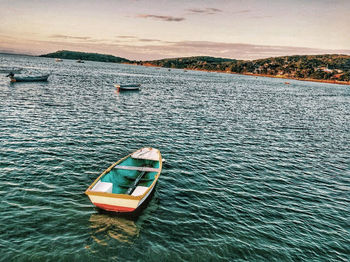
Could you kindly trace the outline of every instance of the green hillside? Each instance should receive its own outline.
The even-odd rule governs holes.
[[[234,59],[223,58],[219,58],[206,56],[195,56],[191,57],[171,58],[158,60],[148,61],[141,61],[137,63],[141,65],[145,64],[149,64],[157,66],[173,68],[199,69],[214,70],[224,70],[229,64],[238,61]]]
[[[98,61],[102,62],[129,63],[141,65],[154,66],[194,70],[202,70],[246,74],[251,74],[300,79],[336,80],[341,81],[350,81],[350,55],[331,54],[319,55],[300,55],[275,57],[253,60],[237,60],[233,59],[204,56],[199,56],[175,58],[171,58],[148,61],[131,61],[127,59],[111,55],[92,53],[79,52],[63,50],[41,56],[48,57],[66,59]]]
[[[239,60],[219,58],[209,57],[204,56],[183,58],[178,58],[139,62],[139,64],[159,66],[173,68],[190,69],[227,72],[245,74],[254,74],[275,76],[293,78],[306,78],[330,80],[350,81],[350,56],[346,55],[330,54],[324,55],[303,55],[275,57],[255,60]]]
[[[112,55],[93,53],[80,52],[72,51],[62,50],[56,52],[43,55],[40,56],[43,57],[59,58],[64,59],[83,60],[92,61],[107,62],[122,63],[127,63],[132,62],[129,60],[124,58],[118,57]]]

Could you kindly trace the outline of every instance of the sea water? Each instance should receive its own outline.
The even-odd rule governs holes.
[[[0,75],[0,215],[1,219],[0,244],[0,260],[5,261],[349,261],[350,251],[350,86],[345,86],[289,80],[289,85],[284,84],[285,80],[228,74],[147,67],[86,61],[83,65],[69,59],[59,63],[53,59],[24,56],[0,55],[0,66],[21,67],[23,75],[51,73],[48,82],[10,84],[5,75]],[[120,216],[101,212],[94,208],[84,191],[104,169],[131,152],[147,145],[159,149],[166,160],[154,194],[145,208],[136,217]],[[142,83],[140,92],[117,93],[114,84]]]

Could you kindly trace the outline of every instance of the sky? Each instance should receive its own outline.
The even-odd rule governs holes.
[[[249,60],[274,56],[335,53],[350,54],[350,0],[186,0],[55,0],[0,0],[0,52],[22,53],[36,55],[63,50],[104,53],[136,60],[143,60],[204,55]]]

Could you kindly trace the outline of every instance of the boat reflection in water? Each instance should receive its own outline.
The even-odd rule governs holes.
[[[92,230],[92,237],[97,244],[103,245],[107,245],[110,239],[114,239],[120,242],[128,243],[132,243],[135,238],[138,237],[140,229],[139,229],[134,221],[126,218],[122,217],[113,216],[107,213],[100,213],[96,214],[92,214],[89,221],[91,223],[90,227]]]
[[[127,244],[132,244],[139,235],[142,227],[143,221],[151,218],[151,213],[155,211],[158,207],[157,201],[154,196],[156,190],[153,190],[149,197],[146,200],[134,213],[130,214],[124,214],[122,213],[118,214],[97,208],[98,213],[92,214],[89,220],[90,224],[91,234],[92,239],[96,244],[101,245],[107,246],[112,240],[116,240],[119,242]],[[94,248],[92,244],[85,247],[93,252],[95,248]]]

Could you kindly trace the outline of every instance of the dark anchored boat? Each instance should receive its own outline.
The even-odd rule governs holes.
[[[89,187],[85,192],[93,204],[97,207],[107,211],[130,213],[136,210],[149,196],[154,188],[162,170],[162,159],[160,151],[154,148],[148,147],[146,148],[142,148],[116,162],[102,173]]]
[[[118,91],[136,91],[140,90],[141,84],[118,84],[114,86],[116,87]]]
[[[10,81],[13,82],[34,82],[43,81],[47,81],[50,74],[41,75],[37,76],[27,76],[19,77],[15,76],[13,72],[12,72],[7,75],[9,78],[10,76]]]

